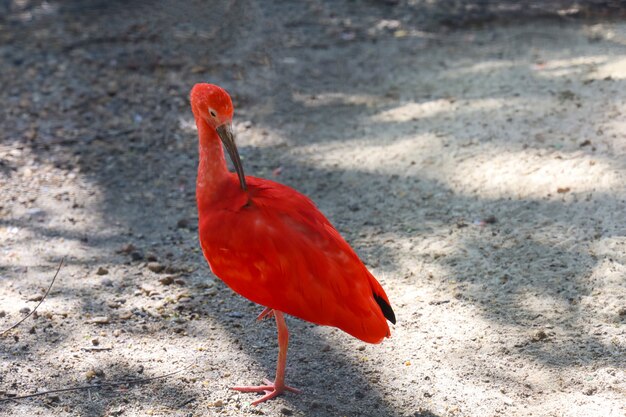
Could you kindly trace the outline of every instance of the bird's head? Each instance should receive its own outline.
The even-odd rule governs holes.
[[[216,129],[221,126],[231,124],[233,116],[233,106],[231,98],[225,90],[217,85],[205,83],[199,83],[194,85],[190,93],[190,98],[192,110],[196,118],[200,118],[205,121],[208,125]]]
[[[231,98],[225,90],[217,85],[205,83],[199,83],[194,85],[190,93],[190,100],[193,114],[197,122],[204,121],[209,127],[214,128],[232,160],[240,181],[241,187],[244,191],[247,189],[243,167],[238,152],[232,130],[233,106]]]

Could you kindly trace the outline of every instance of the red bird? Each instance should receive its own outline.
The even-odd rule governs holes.
[[[232,132],[233,105],[230,97],[225,90],[213,84],[195,84],[191,91],[190,99],[199,137],[199,162],[196,191],[199,220],[199,239],[204,254],[214,274],[236,292],[254,302],[266,307],[258,319],[274,314],[277,323],[279,350],[275,382],[265,380],[265,385],[232,387],[236,390],[246,392],[265,392],[264,396],[251,404],[255,405],[287,391],[300,392],[286,385],[284,380],[288,343],[288,332],[283,313],[292,315],[316,324],[334,326],[366,342],[377,343],[390,336],[387,320],[395,324],[395,316],[384,290],[348,244],[309,198],[286,186],[272,181],[245,175]],[[228,172],[222,144],[233,162],[236,173]]]

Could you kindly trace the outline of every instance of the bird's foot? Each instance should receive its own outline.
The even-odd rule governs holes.
[[[262,311],[264,312],[260,313],[256,320],[259,321],[260,321],[266,318],[272,317],[274,314],[273,309],[267,307]]]
[[[263,392],[266,394],[257,400],[256,400],[251,403],[253,405],[257,405],[263,402],[271,399],[280,395],[286,391],[297,393],[301,393],[301,391],[297,389],[283,384],[279,385],[269,380],[265,379],[264,381],[265,385],[253,386],[240,386],[230,388],[241,392]]]

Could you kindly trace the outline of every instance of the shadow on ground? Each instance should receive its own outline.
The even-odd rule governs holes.
[[[1,226],[27,229],[35,236],[81,241],[98,254],[97,263],[111,265],[129,274],[145,262],[118,251],[128,242],[166,258],[189,283],[188,305],[166,304],[161,315],[135,307],[130,328],[115,320],[112,327],[124,328],[129,340],[184,337],[193,346],[211,339],[211,325],[270,376],[275,371],[275,328],[267,323],[257,326],[245,321],[258,309],[217,283],[217,294],[207,295],[200,283],[210,274],[194,247],[194,208],[195,136],[187,127],[190,117],[185,94],[193,83],[210,79],[225,85],[233,92],[240,122],[249,120],[252,127],[241,126],[242,150],[249,172],[270,175],[273,168],[284,167],[280,180],[314,197],[370,266],[387,274],[386,285],[424,286],[426,277],[416,275],[402,283],[395,276],[409,273],[410,263],[437,264],[445,272],[434,285],[440,289],[454,281],[453,303],[473,304],[487,320],[517,331],[548,326],[558,333],[580,333],[580,337],[549,345],[517,340],[509,347],[519,355],[556,367],[569,367],[586,360],[599,365],[621,366],[620,350],[598,335],[582,334],[586,317],[580,301],[591,296],[597,283],[588,279],[603,258],[592,255],[586,245],[557,245],[574,235],[576,242],[624,237],[624,229],[604,227],[600,214],[614,218],[622,213],[623,196],[604,192],[571,194],[562,199],[486,197],[479,192],[462,192],[428,175],[428,169],[405,159],[406,175],[369,165],[358,168],[328,167],[305,160],[324,146],[333,153],[351,141],[390,144],[438,131],[451,150],[474,146],[492,150],[552,153],[564,157],[585,152],[594,159],[606,148],[581,147],[580,142],[537,140],[537,134],[549,135],[537,124],[518,135],[505,136],[489,130],[489,124],[504,124],[515,109],[481,106],[488,100],[557,103],[555,113],[536,113],[534,122],[589,116],[594,105],[571,93],[564,79],[571,79],[583,92],[600,87],[613,92],[624,89],[623,79],[589,80],[585,57],[562,47],[565,41],[534,33],[509,42],[571,64],[548,76],[502,49],[477,58],[467,49],[480,48],[486,37],[442,35],[432,20],[449,27],[513,19],[519,14],[517,2],[474,2],[442,14],[448,2],[431,2],[427,9],[389,2],[360,2],[357,10],[349,3],[311,2],[305,9],[281,2],[247,6],[240,2],[217,2],[210,11],[190,2],[89,2],[5,3],[2,37],[3,70],[15,81],[3,93],[3,143],[28,149],[41,161],[68,172],[79,171],[102,193],[98,216],[113,229],[105,235],[34,222],[26,217],[0,219]],[[306,395],[284,397],[284,405],[299,413],[439,416],[421,397],[400,411],[375,364],[361,366],[312,326],[293,319],[289,378],[305,388]],[[183,407],[198,411],[202,401],[210,401],[211,384],[181,383],[178,376],[126,392],[98,391],[87,402],[82,392],[44,403],[47,408],[68,407],[74,414],[103,415],[136,400],[146,408],[164,407],[177,411],[178,400],[197,399]],[[0,354],[18,374],[39,360],[32,355],[33,344],[49,343],[51,351],[71,335],[60,326],[43,337],[27,335],[1,346]],[[82,313],[93,316],[110,314],[111,307],[91,292],[90,283],[66,285],[61,279],[50,297],[80,301]],[[197,366],[184,378],[222,378],[230,363],[199,352]],[[423,250],[418,241],[438,233],[455,234],[458,244],[446,255]],[[395,119],[383,115],[405,105],[425,105],[448,100],[449,109]],[[142,275],[125,276],[105,290],[134,302]],[[134,364],[105,356],[98,361],[108,380],[123,378]],[[562,16],[577,3],[555,1],[530,9],[529,18]],[[562,325],[529,304],[527,294],[548,298],[561,307]],[[603,17],[621,2],[591,2],[566,17]],[[485,135],[477,137],[447,130],[446,123],[455,116],[485,127]],[[496,83],[488,90],[476,86],[513,77],[526,79],[529,88],[520,94]],[[625,44],[590,36],[590,42],[602,42],[613,54],[606,64],[623,59]],[[428,81],[414,76],[405,68],[418,64],[416,71],[442,72]],[[94,258],[69,256],[69,264],[93,269]],[[538,222],[536,234],[518,234],[514,228],[525,222]],[[20,167],[3,160],[0,169],[4,179],[13,177]],[[472,221],[492,214],[499,222],[476,229]],[[258,133],[284,138],[265,146],[253,136]],[[437,48],[443,49],[431,63],[414,57]],[[623,170],[623,160],[606,158],[607,166]],[[75,377],[56,376],[61,385],[79,382]],[[579,26],[561,23],[568,34],[584,30]],[[187,328],[175,321],[176,316],[188,320]],[[589,119],[593,131],[603,122]],[[178,227],[183,219],[191,219],[190,226]],[[54,264],[57,259],[45,259],[39,265]],[[576,352],[593,352],[584,360]],[[324,399],[336,395],[341,397],[326,404]],[[3,404],[7,410],[21,405]]]

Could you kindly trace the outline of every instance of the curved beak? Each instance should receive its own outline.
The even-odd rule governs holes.
[[[232,161],[239,179],[242,190],[247,191],[247,187],[242,163],[241,162],[235,142],[231,124],[225,124],[220,126],[216,129],[218,134]]]

